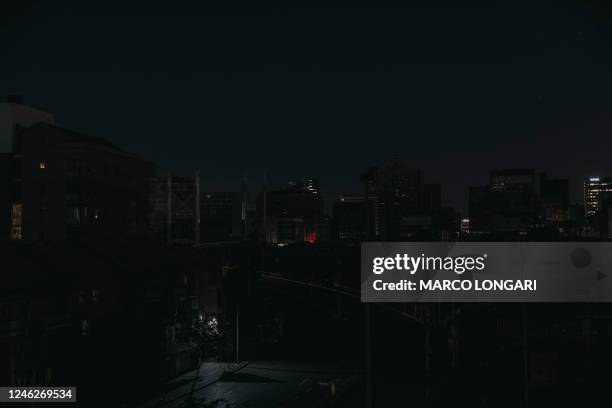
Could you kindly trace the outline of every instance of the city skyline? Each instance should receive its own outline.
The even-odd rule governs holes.
[[[199,168],[185,173],[160,167],[159,163],[155,162],[157,176],[162,177],[171,174],[176,177],[189,176],[197,172],[201,191],[237,193],[243,189],[245,180],[247,191],[252,195],[253,202],[256,195],[262,192],[264,188],[264,182],[271,190],[292,187],[302,183],[316,183],[316,191],[326,199],[324,210],[330,212],[332,204],[344,196],[353,196],[363,194],[363,184],[358,175],[371,168],[394,162],[404,163],[414,170],[423,172],[423,182],[431,182],[441,186],[441,202],[443,206],[451,207],[466,217],[469,203],[469,190],[475,187],[488,184],[492,175],[497,171],[504,170],[529,170],[537,174],[552,175],[546,169],[536,168],[522,168],[517,166],[499,167],[488,169],[481,169],[481,183],[467,186],[466,190],[462,192],[462,201],[458,205],[449,200],[445,193],[445,189],[450,186],[431,180],[421,167],[416,167],[412,161],[395,156],[388,158],[360,169],[354,169],[354,176],[350,179],[345,181],[344,186],[334,191],[325,187],[327,179],[323,178],[323,189],[318,185],[321,179],[316,171],[316,166],[302,171],[303,177],[271,175],[265,171],[259,175],[251,173],[247,171],[236,180],[233,186],[227,185],[223,188],[216,188],[212,185],[206,185],[206,175],[200,175]],[[39,121],[50,124],[60,129],[69,130],[69,127],[55,125],[55,114],[39,108],[30,106],[21,95],[8,95],[5,102],[0,103],[2,110],[0,114],[9,116],[3,116],[4,123],[11,114],[10,109],[26,110],[31,117],[25,123],[31,125]],[[607,178],[609,174],[595,173],[590,173],[582,179],[570,174],[563,178],[568,180],[570,199],[569,204],[585,205],[585,182]],[[10,129],[2,127],[0,131],[2,152],[6,153],[11,150],[10,141]],[[77,135],[110,144],[110,140],[99,135],[86,135],[71,129],[69,131]],[[145,161],[150,159],[135,151],[136,156]],[[114,149],[124,150],[122,146],[112,145]],[[270,179],[275,180],[271,184]]]
[[[606,397],[612,337],[612,165],[609,148],[612,125],[612,7],[602,0],[551,2],[525,0],[417,5],[409,7],[297,8],[144,1],[21,0],[0,5],[0,233],[3,272],[0,293],[0,401],[64,399],[62,392],[82,407],[334,407],[338,408],[479,406],[530,407],[551,405],[598,406]]]
[[[326,204],[319,177],[285,180],[284,187],[271,185],[264,174],[260,188],[249,192],[247,178],[243,178],[240,190],[216,191],[203,187],[198,170],[191,175],[160,174],[156,163],[125,150],[106,140],[55,125],[55,115],[26,106],[20,96],[12,95],[0,107],[0,160],[8,166],[2,196],[8,237],[12,240],[45,241],[83,234],[131,233],[155,237],[170,245],[198,245],[202,242],[254,242],[283,245],[301,242],[349,241],[435,239],[445,241],[466,238],[465,234],[474,233],[500,239],[545,236],[553,238],[608,238],[612,236],[612,204],[608,177],[588,177],[583,183],[584,206],[570,201],[569,180],[530,169],[491,169],[488,182],[468,188],[468,212],[448,205],[443,195],[444,184],[429,183],[424,172],[408,161],[396,159],[387,161],[359,172],[361,192],[350,195],[338,192]]]
[[[612,174],[612,166],[603,148],[612,130],[609,40],[612,36],[604,5],[587,3],[555,7],[515,3],[498,8],[359,10],[253,9],[197,8],[191,13],[162,9],[150,1],[142,10],[136,5],[102,12],[84,4],[45,5],[35,1],[28,8],[15,10],[2,30],[6,63],[1,69],[0,94],[22,94],[28,104],[56,113],[59,124],[107,139],[182,175],[200,170],[203,182],[213,190],[235,189],[246,172],[255,190],[265,171],[272,185],[287,179],[315,176],[325,180],[322,191],[349,193],[360,191],[353,173],[396,156],[409,161],[426,173],[429,182],[444,184],[449,204],[465,212],[467,187],[484,183],[490,176],[481,169],[530,168],[546,170],[553,177],[572,177],[570,189],[573,203],[582,197],[580,179],[599,174]]]

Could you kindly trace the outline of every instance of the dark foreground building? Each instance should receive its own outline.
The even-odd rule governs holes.
[[[148,179],[156,172],[154,164],[122,150],[105,139],[94,137],[57,126],[51,123],[41,121],[27,125],[16,124],[12,135],[11,151],[3,155],[2,166],[9,168],[8,179],[2,180],[3,202],[3,234],[16,241],[56,240],[65,238],[73,234],[94,232],[115,235],[131,232],[144,232],[146,227]],[[7,232],[5,225],[8,218],[9,223]]]

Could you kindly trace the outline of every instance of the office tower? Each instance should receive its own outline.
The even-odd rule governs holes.
[[[533,226],[535,222],[536,198],[536,191],[535,174],[533,170],[519,169],[492,171],[490,180],[491,192],[492,226],[494,231],[509,232],[525,232]]]
[[[323,199],[321,195],[304,188],[291,185],[287,188],[274,191],[266,191],[259,194],[257,198],[257,205],[258,219],[262,222],[262,233],[265,234],[265,241],[269,243],[278,243],[279,221],[285,223],[284,219],[291,219],[295,225],[297,219],[301,219],[303,224],[303,240],[309,242],[315,242],[319,237],[319,233],[318,229],[321,224],[323,216]],[[267,224],[263,225],[264,218]]]
[[[569,183],[567,179],[550,179],[545,173],[541,173],[540,178],[538,202],[541,217],[543,222],[559,226],[569,220]]]
[[[368,215],[368,223],[369,235],[375,239],[392,240],[397,240],[408,237],[415,228],[419,228],[421,221],[414,219],[422,216],[424,212],[423,203],[423,178],[421,172],[412,168],[408,163],[401,161],[390,161],[379,167],[373,167],[361,176],[361,180],[364,185],[364,195],[366,200],[376,199],[372,213]],[[435,194],[432,194],[427,202],[434,204]],[[434,193],[436,189],[432,187],[430,191]]]
[[[149,202],[149,231],[169,245],[198,245],[200,236],[199,215],[200,210],[199,199],[199,178],[197,174],[193,177],[182,177],[169,174],[164,177],[154,177],[150,179]]]
[[[319,178],[310,178],[303,180],[291,180],[289,183],[289,189],[297,191],[302,191],[309,192],[313,194],[320,194]]]
[[[610,227],[610,205],[612,202],[612,177],[606,176],[601,177],[589,177],[584,182],[584,192],[585,230],[590,236],[608,238]]]
[[[201,242],[223,242],[236,240],[240,240],[242,232],[241,217],[242,208],[241,195],[236,192],[205,192],[200,194],[200,232]]]
[[[376,200],[371,199],[366,201],[365,197],[361,196],[348,196],[341,196],[339,200],[334,203],[333,208],[333,233],[335,239],[343,241],[367,241],[368,237],[368,228],[367,219],[368,213],[371,213]]]
[[[587,219],[595,215],[602,210],[603,201],[607,198],[612,195],[612,177],[588,177],[584,183],[584,199],[585,215]]]

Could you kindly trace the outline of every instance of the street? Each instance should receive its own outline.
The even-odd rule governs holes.
[[[328,364],[316,364],[285,362],[255,362],[239,366],[233,370],[224,370],[217,364],[207,363],[201,371],[201,378],[194,393],[194,399],[200,403],[221,407],[300,407],[325,406],[340,398],[359,384],[364,376],[357,370],[343,370]],[[195,376],[193,372],[180,377],[183,384],[165,395],[164,399],[155,399],[142,407],[153,407],[178,408],[184,406],[191,386],[186,380]]]

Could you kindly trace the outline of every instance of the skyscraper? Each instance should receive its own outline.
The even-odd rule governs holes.
[[[237,192],[205,192],[200,194],[200,234],[202,242],[218,242],[238,240],[242,239],[242,225],[241,220],[242,206],[241,195]]]
[[[395,160],[378,167],[373,167],[361,176],[361,180],[364,185],[366,200],[376,200],[372,212],[368,216],[368,223],[369,235],[374,239],[393,240],[401,239],[405,236],[404,225],[410,229],[414,227],[412,221],[406,223],[406,219],[422,215],[424,211],[423,204],[423,179],[421,171],[412,168],[407,162]],[[435,189],[431,189],[431,197],[435,197]]]
[[[372,211],[375,201],[371,199],[367,201],[363,196],[342,196],[338,201],[334,203],[333,210],[333,232],[336,239],[343,241],[367,241],[368,237],[367,213]]]
[[[200,220],[199,191],[199,177],[181,177],[168,174],[167,176],[150,178],[149,184],[149,228],[151,233],[170,245],[193,245],[199,243],[199,224]]]
[[[568,221],[569,217],[569,184],[568,179],[550,179],[545,173],[541,173],[540,178],[538,204],[542,221],[551,224],[559,225]]]
[[[584,199],[585,215],[587,219],[595,215],[602,210],[603,201],[611,195],[612,195],[612,177],[589,177],[584,182]]]
[[[612,224],[611,210],[612,204],[612,177],[607,176],[603,177],[589,177],[584,182],[584,200],[585,222],[585,231],[590,235],[594,234],[596,235],[608,237]]]
[[[310,178],[305,180],[291,180],[289,183],[289,188],[298,191],[305,191],[309,192],[313,194],[320,194],[319,178]]]
[[[299,218],[303,226],[299,228],[303,231],[303,240],[309,242],[315,242],[319,237],[318,227],[323,216],[323,197],[316,192],[302,186],[294,185],[290,184],[289,187],[274,191],[266,191],[259,194],[257,198],[257,204],[258,218],[262,223],[262,231],[265,235],[265,241],[271,243],[278,243],[278,238],[279,228],[283,227],[284,232],[288,231],[287,226],[287,220],[290,220],[291,225],[297,225]],[[265,220],[266,225],[263,225],[263,220]]]
[[[535,221],[536,199],[536,192],[535,171],[526,169],[511,169],[507,170],[492,171],[490,179],[491,193],[492,226],[495,231],[520,232],[524,232],[533,226]]]

